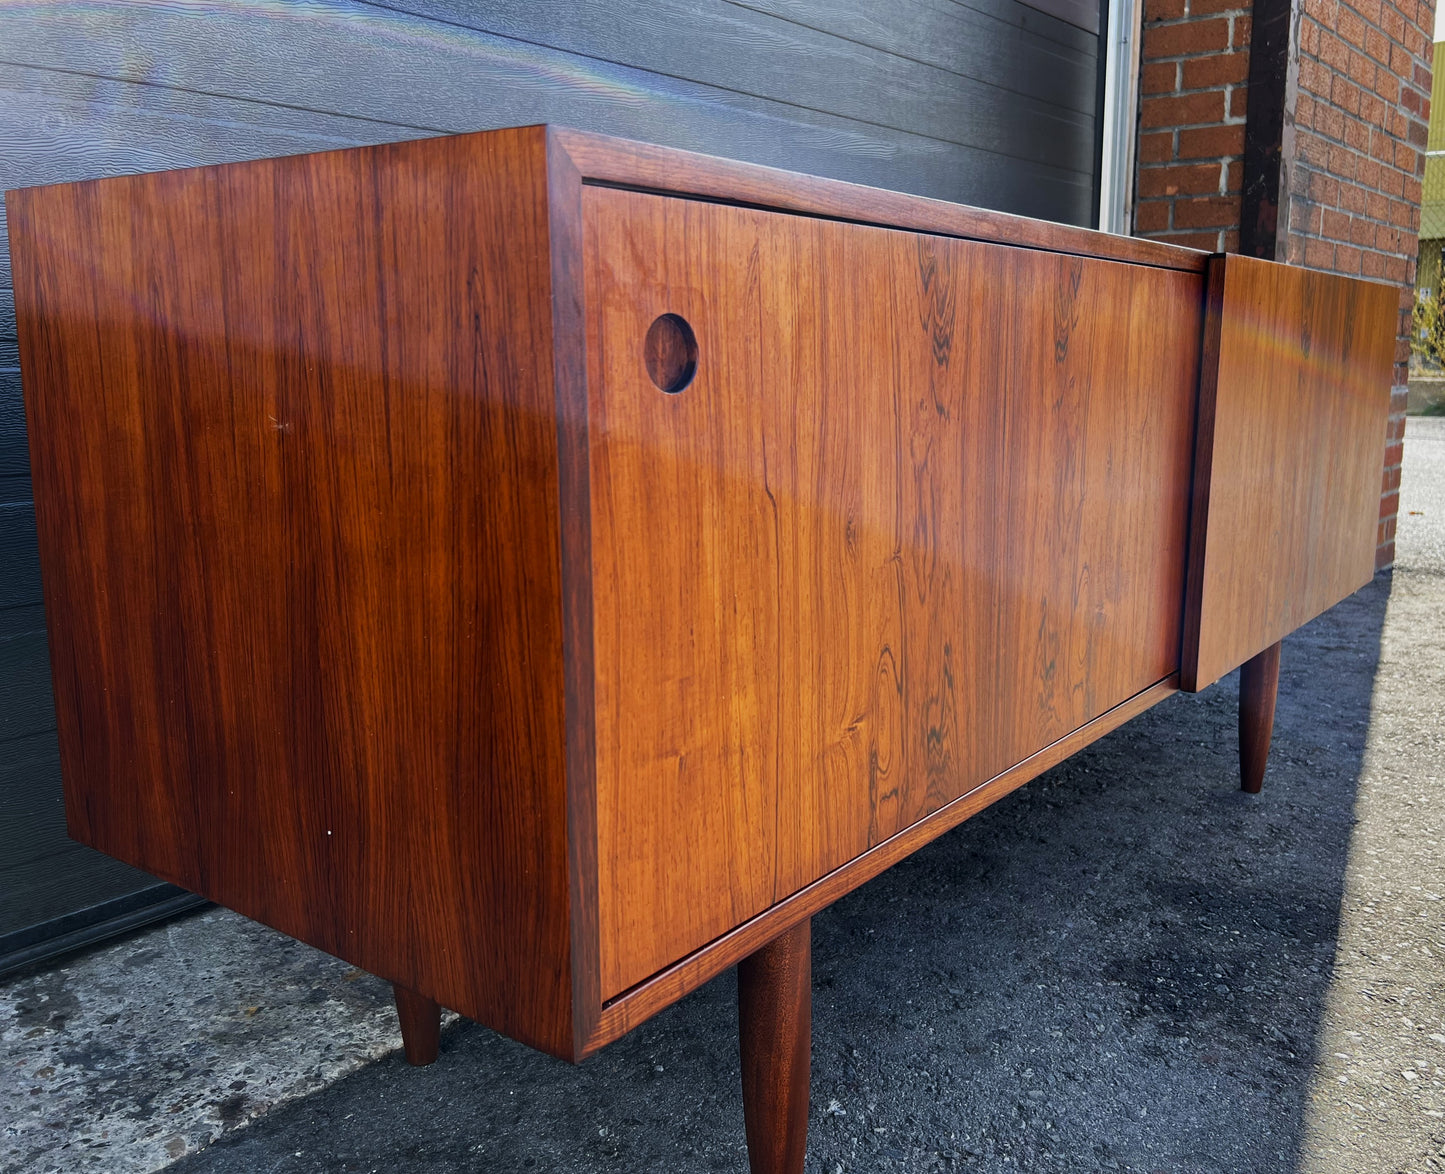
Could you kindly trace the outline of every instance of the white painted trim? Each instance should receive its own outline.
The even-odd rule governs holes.
[[[1103,125],[1100,185],[1099,228],[1107,233],[1126,234],[1131,232],[1138,95],[1140,32],[1140,0],[1110,0],[1107,21],[1105,73],[1102,117]]]

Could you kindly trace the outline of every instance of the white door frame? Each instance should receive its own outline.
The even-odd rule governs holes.
[[[1140,40],[1140,0],[1108,0],[1102,111],[1102,148],[1100,164],[1099,229],[1110,233],[1129,234],[1132,226]]]

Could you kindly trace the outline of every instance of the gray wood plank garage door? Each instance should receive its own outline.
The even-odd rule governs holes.
[[[518,124],[549,121],[1040,217],[1088,225],[1094,208],[1099,8],[1086,0],[663,0],[441,0],[179,3],[166,0],[95,0],[86,4],[0,7],[0,189]],[[29,480],[7,247],[0,255],[0,967],[165,908],[176,892],[65,839]]]

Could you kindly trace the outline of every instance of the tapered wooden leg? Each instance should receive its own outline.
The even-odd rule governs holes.
[[[807,919],[739,963],[738,986],[743,1105],[751,1174],[801,1174],[805,1157],[809,1101],[811,1024],[811,923]]]
[[[393,988],[401,1029],[406,1060],[412,1065],[421,1066],[433,1063],[438,1056],[441,1009],[437,1003],[409,989],[394,983]]]
[[[1278,687],[1281,644],[1277,642],[1242,665],[1240,683],[1239,737],[1242,790],[1255,795],[1261,791],[1272,734]]]

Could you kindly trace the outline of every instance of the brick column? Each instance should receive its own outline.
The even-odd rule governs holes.
[[[1214,251],[1240,250],[1242,215],[1244,251],[1310,267],[1388,281],[1401,287],[1401,305],[1376,564],[1386,568],[1393,560],[1407,378],[1408,338],[1428,118],[1434,8],[1432,0],[1259,0],[1240,8],[1237,0],[1145,0],[1134,232]],[[1251,34],[1262,29],[1255,75],[1255,110],[1249,111]]]
[[[1211,251],[1238,250],[1251,16],[1250,3],[1237,0],[1145,0],[1141,58],[1139,134],[1134,233]]]

